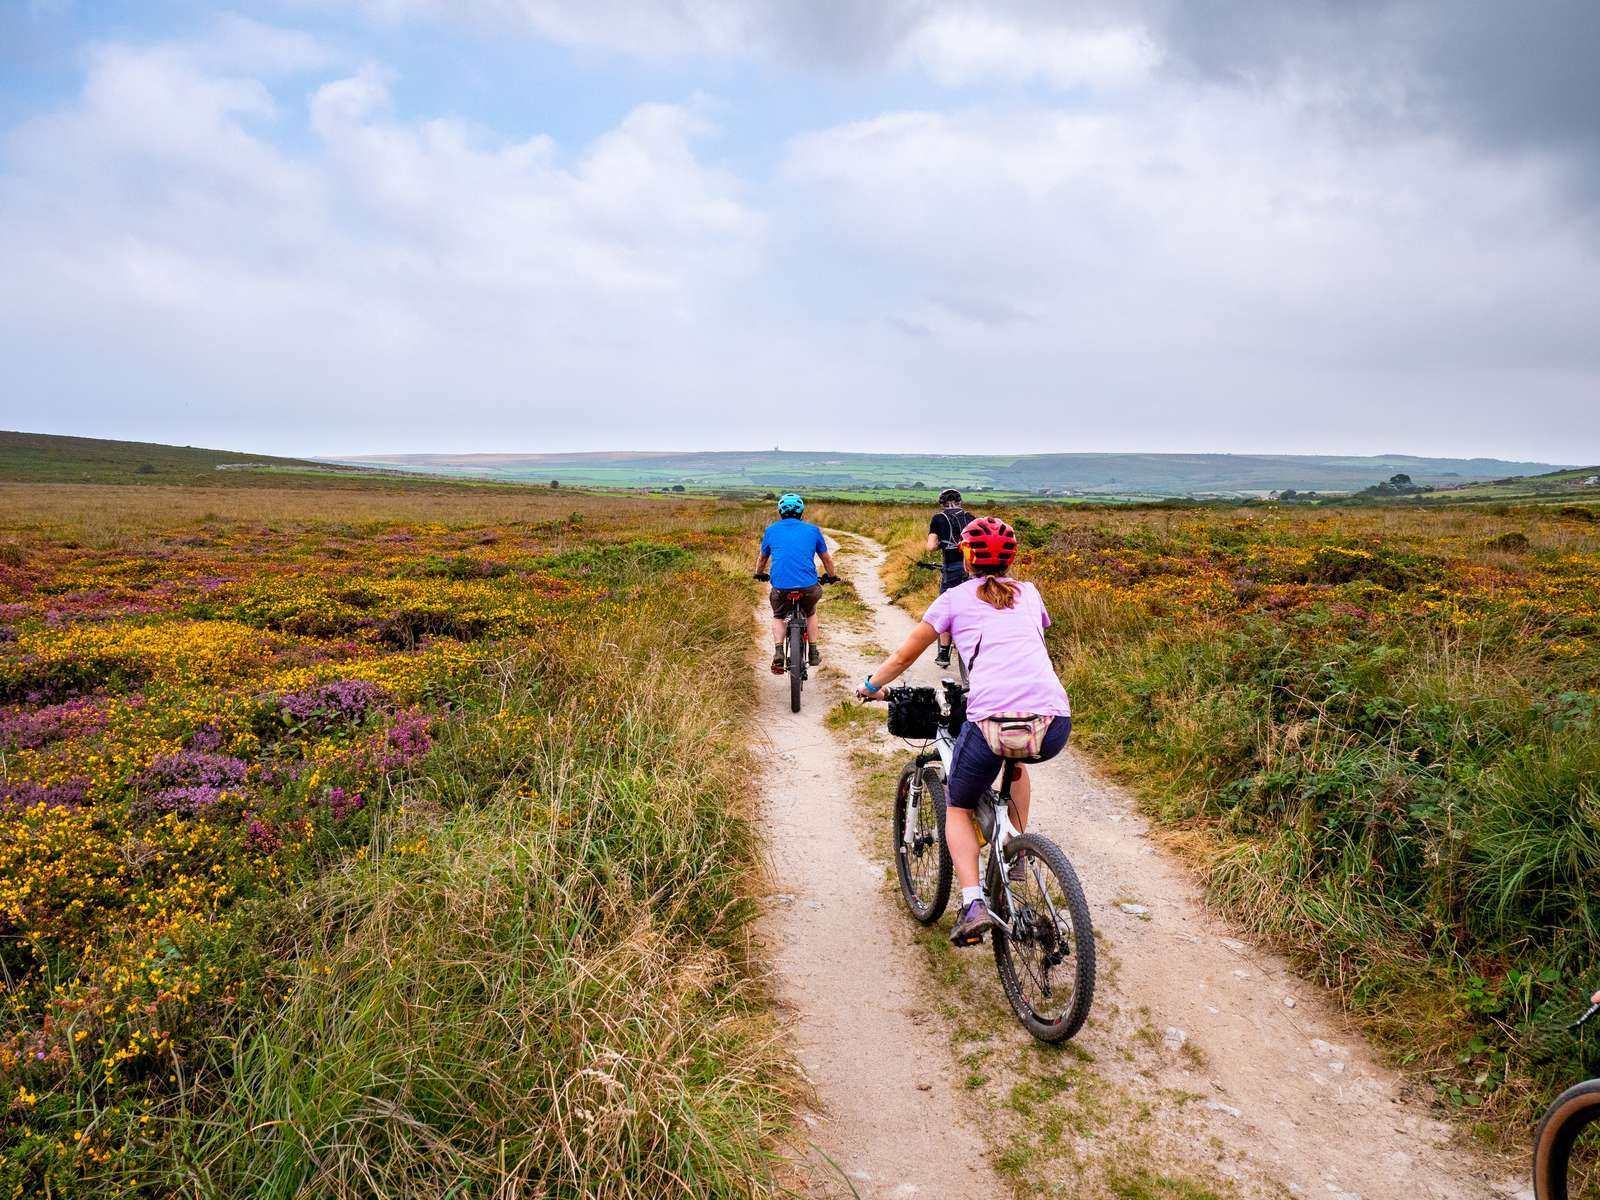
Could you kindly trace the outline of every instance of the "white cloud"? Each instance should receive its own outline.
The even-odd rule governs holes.
[[[1091,444],[1147,445],[1182,428],[1186,444],[1226,448],[1280,429],[1362,431],[1386,443],[1493,445],[1482,428],[1507,425],[1497,402],[1537,395],[1547,420],[1579,422],[1600,379],[1593,313],[1600,311],[1600,258],[1582,228],[1564,219],[1559,168],[1548,160],[1486,165],[1446,138],[1402,136],[1352,144],[1337,122],[1274,98],[1268,105],[1227,90],[1194,90],[1119,113],[1044,109],[891,114],[814,133],[795,142],[785,168],[796,208],[814,213],[808,238],[827,244],[867,286],[850,297],[865,320],[876,316],[887,339],[924,334],[902,352],[908,392],[1003,395],[1012,419],[1039,427],[1098,432]],[[1447,411],[1482,414],[1483,427],[1441,419]]]
[[[995,80],[1016,84],[1037,80],[1058,88],[1123,88],[1146,81],[1161,62],[1161,53],[1146,31],[1135,25],[1076,26],[1071,24],[1034,26],[978,7],[935,11],[913,29],[897,51],[900,62],[919,67],[940,84],[955,86]]]
[[[613,382],[631,368],[623,347],[679,341],[761,262],[766,228],[733,176],[702,163],[696,148],[715,132],[695,107],[646,104],[573,155],[542,135],[515,141],[454,118],[403,120],[393,114],[390,77],[377,66],[308,86],[309,95],[278,99],[264,82],[185,46],[102,46],[91,55],[82,92],[70,108],[26,123],[11,134],[0,179],[1,347],[23,348],[38,380],[55,378],[39,359],[41,345],[63,336],[94,353],[70,372],[107,368],[101,384],[141,391],[134,362],[176,393],[163,407],[221,395],[233,419],[274,413],[365,428],[377,411],[422,411],[446,394],[493,416],[511,397],[559,389],[575,400],[598,375],[614,421],[632,397]]]
[[[418,19],[462,21],[485,28],[514,31],[568,46],[617,51],[646,58],[689,55],[748,56],[861,65],[873,69],[890,63],[921,71],[941,85],[960,86],[991,81],[1012,84],[1038,81],[1057,88],[1122,88],[1145,80],[1162,59],[1159,48],[1138,20],[1137,5],[1114,3],[1048,7],[1023,0],[874,0],[870,3],[820,3],[816,0],[676,0],[673,4],[620,0],[593,0],[579,5],[556,0],[321,0],[336,6],[354,4],[384,23]]]

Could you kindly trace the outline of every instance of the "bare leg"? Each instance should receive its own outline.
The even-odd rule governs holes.
[[[806,630],[806,635],[808,640],[814,643],[817,639],[818,629],[818,617],[815,612],[807,619]]]
[[[786,624],[784,620],[774,618],[771,623],[774,641],[775,644],[781,644],[785,641],[786,635]]]
[[[978,886],[979,845],[976,832],[973,827],[971,810],[949,807],[946,814],[945,840],[960,886],[964,888]]]
[[[978,886],[979,846],[970,811],[950,806],[946,812],[945,839],[960,886],[965,887]],[[1019,833],[1025,831],[1031,802],[1031,783],[1026,767],[1018,763],[1010,790],[1010,821]]]

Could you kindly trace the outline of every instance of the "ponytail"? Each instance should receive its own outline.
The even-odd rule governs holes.
[[[1014,607],[1019,587],[1015,581],[996,576],[984,577],[977,590],[978,597],[996,609],[1007,610]]]

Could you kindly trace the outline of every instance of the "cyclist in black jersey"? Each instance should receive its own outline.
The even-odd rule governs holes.
[[[942,551],[943,557],[940,579],[940,594],[959,585],[966,579],[966,570],[960,546],[962,532],[974,518],[962,508],[960,491],[947,487],[938,497],[939,509],[934,513],[929,526],[926,548],[929,552]],[[951,635],[947,633],[940,635],[936,663],[941,668],[949,667],[951,658]]]

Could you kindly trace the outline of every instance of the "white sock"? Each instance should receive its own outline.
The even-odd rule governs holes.
[[[983,897],[983,890],[981,886],[962,887],[961,905],[963,909],[972,902]]]

